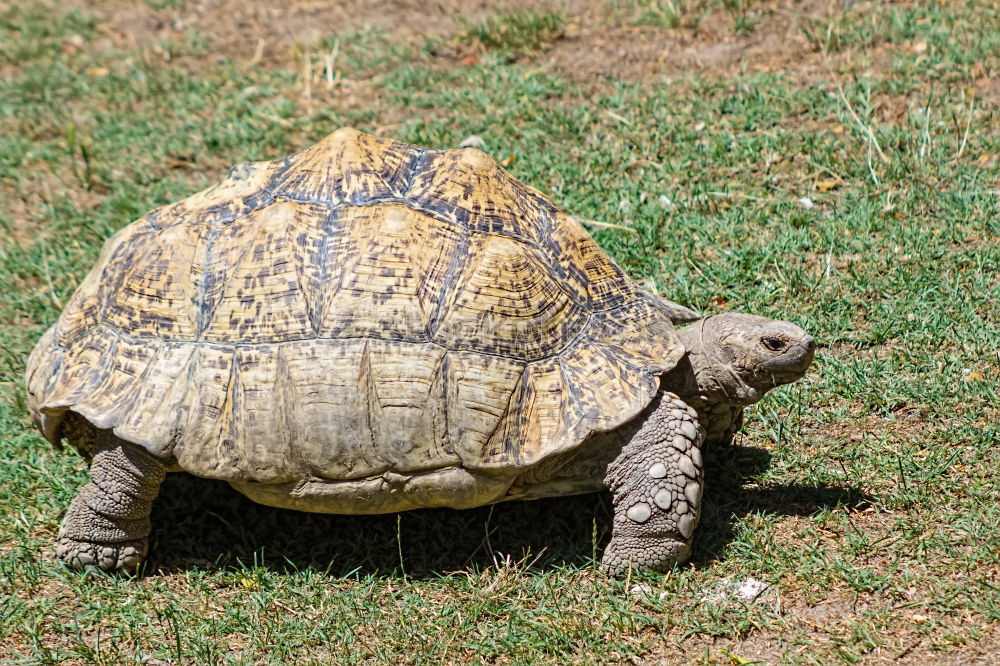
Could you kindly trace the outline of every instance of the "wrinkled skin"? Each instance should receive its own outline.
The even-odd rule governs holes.
[[[679,366],[665,378],[665,386],[681,395],[698,413],[708,444],[728,444],[742,423],[743,408],[759,401],[769,389],[795,381],[804,375],[812,361],[815,345],[813,339],[799,327],[788,322],[739,313],[727,313],[702,319],[679,331],[679,336],[689,353]]]
[[[804,331],[792,323],[737,313],[728,313],[702,319],[681,330],[680,336],[688,352],[688,359],[697,393],[684,396],[708,402],[745,406],[758,402],[769,389],[796,381],[803,376],[811,363],[815,349],[815,341]]]
[[[604,570],[617,577],[631,568],[665,571],[689,556],[693,531],[698,521],[703,485],[702,444],[728,442],[739,426],[743,407],[758,402],[769,389],[802,378],[811,363],[815,349],[814,339],[794,324],[751,315],[728,313],[702,319],[679,331],[688,353],[685,359],[663,379],[663,389],[645,415],[643,423],[608,468],[605,484],[613,493],[615,513],[612,538],[603,557]]]

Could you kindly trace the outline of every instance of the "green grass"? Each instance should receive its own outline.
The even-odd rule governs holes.
[[[811,664],[906,659],[921,663],[985,661],[1000,648],[1000,413],[1000,138],[995,94],[976,87],[977,70],[997,70],[996,9],[986,3],[857,6],[823,27],[833,73],[881,44],[926,43],[926,51],[898,49],[864,76],[807,78],[763,72],[723,80],[691,75],[654,85],[615,80],[595,87],[495,49],[471,66],[440,63],[371,32],[339,40],[338,83],[328,85],[317,53],[307,96],[301,68],[249,67],[237,59],[212,59],[211,37],[195,35],[141,48],[102,44],[100,23],[86,12],[21,4],[0,5],[0,397],[0,658],[17,663],[117,663],[155,659],[173,663],[459,663],[676,662],[739,663],[741,658]],[[144,575],[135,579],[72,572],[56,564],[51,552],[61,515],[87,475],[78,455],[49,448],[29,424],[21,381],[26,356],[96,258],[103,239],[152,207],[175,200],[220,178],[231,163],[287,155],[346,123],[443,148],[476,132],[513,173],[580,217],[631,226],[635,233],[596,227],[594,236],[628,272],[673,299],[705,312],[730,309],[788,318],[815,334],[822,348],[807,379],[776,392],[754,409],[735,447],[708,453],[705,504],[691,562],[666,576],[636,575],[627,584],[606,580],[593,566],[609,534],[610,504],[606,495],[366,518],[299,514],[256,506],[221,484],[179,475],[169,478],[155,507],[151,559]],[[753,603],[724,592],[751,575],[771,586]],[[534,51],[541,30],[531,22],[518,39]],[[350,86],[369,95],[352,104],[339,95]]]
[[[466,28],[460,36],[461,40],[479,44],[487,50],[524,54],[535,52],[561,34],[565,22],[561,14],[549,11],[514,10],[495,13],[480,23],[466,23]]]
[[[762,10],[775,9],[758,0],[614,0],[611,4],[615,9],[625,12],[635,24],[661,27],[670,29],[683,28],[697,29],[709,16],[715,10],[725,13],[732,22],[732,28],[735,35],[753,32]]]

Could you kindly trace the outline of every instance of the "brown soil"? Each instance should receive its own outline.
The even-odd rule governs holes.
[[[429,3],[422,0],[373,0],[269,2],[265,0],[198,0],[181,6],[156,10],[137,0],[90,1],[90,10],[105,18],[110,33],[129,44],[141,46],[174,39],[190,31],[207,34],[219,55],[256,62],[290,62],[298,51],[317,46],[324,37],[375,28],[405,43],[417,43],[428,38],[460,34],[465,24],[478,22],[497,11],[519,8],[557,11],[566,17],[566,32],[540,60],[560,72],[584,82],[595,79],[649,80],[672,74],[707,73],[729,74],[745,70],[793,70],[814,73],[826,71],[823,57],[809,42],[802,29],[821,24],[834,10],[834,4],[820,0],[790,0],[758,2],[748,14],[753,28],[744,33],[737,32],[735,15],[716,5],[700,22],[693,17],[675,29],[637,24],[635,12],[613,9],[610,3],[593,0],[503,0],[453,0],[447,3]]]
[[[674,29],[637,25],[626,16],[600,16],[600,10],[593,7],[571,20],[567,38],[552,50],[553,61],[559,69],[582,79],[594,77],[649,81],[667,76],[694,73],[730,74],[750,70],[772,71],[789,69],[824,72],[822,57],[810,44],[800,29],[805,25],[820,21],[831,13],[832,3],[810,0],[763,2],[748,15],[754,20],[752,29],[744,33],[737,32],[734,15],[716,6],[698,24],[682,25]]]
[[[297,51],[314,47],[325,37],[375,29],[405,43],[417,43],[428,38],[455,34],[463,30],[463,22],[478,22],[497,11],[532,8],[536,10],[549,9],[569,14],[578,11],[580,6],[599,3],[585,0],[501,0],[495,3],[484,0],[452,0],[448,2],[427,2],[423,0],[346,0],[339,2],[316,0],[288,0],[281,2],[262,0],[197,0],[181,6],[155,10],[140,0],[113,0],[98,2],[91,0],[88,4],[91,11],[104,18],[111,31],[121,39],[139,46],[175,38],[191,30],[210,36],[217,52],[228,57],[264,62],[280,62],[293,60]]]
[[[754,71],[786,72],[806,81],[829,80],[833,71],[840,77],[862,69],[869,76],[888,69],[894,52],[918,48],[910,44],[875,43],[860,53],[849,49],[825,54],[818,45],[831,21],[844,11],[843,5],[822,0],[751,0],[743,19],[748,25],[737,25],[737,16],[721,3],[711,3],[707,14],[691,10],[676,28],[643,24],[636,9],[600,0],[450,0],[433,4],[422,0],[345,0],[341,2],[318,0],[196,0],[156,11],[142,0],[82,0],[89,10],[105,20],[101,30],[118,45],[146,49],[184,40],[189,33],[208,36],[217,55],[257,66],[298,67],[302,54],[314,51],[326,37],[376,30],[400,44],[415,46],[434,38],[453,43],[463,30],[497,12],[516,9],[559,12],[567,23],[562,34],[534,57],[540,67],[557,72],[589,87],[604,87],[610,79],[656,84],[693,74],[725,76]],[[983,102],[1000,99],[1000,78],[982,63],[976,63],[965,82]],[[898,122],[909,106],[896,100],[876,99],[876,111],[883,122]],[[443,59],[457,65],[476,57],[475,49],[466,44],[449,50]]]
[[[782,606],[782,613],[786,618],[795,618],[794,629],[779,638],[772,633],[756,632],[741,640],[719,639],[703,636],[664,642],[638,663],[650,666],[699,663],[733,665],[750,663],[757,664],[779,664],[786,660],[803,659],[805,663],[815,663],[817,646],[827,646],[822,655],[827,658],[833,646],[844,643],[848,635],[847,622],[863,613],[865,608],[857,606],[847,597],[836,597],[816,604],[799,603]],[[1000,629],[993,625],[983,627],[983,636],[975,642],[967,643],[958,654],[930,650],[931,637],[920,633],[918,623],[911,614],[908,619],[911,628],[898,630],[891,644],[873,649],[861,657],[860,663],[870,665],[885,664],[924,665],[930,663],[946,666],[992,666],[997,664],[994,649],[1000,639]],[[960,631],[965,623],[964,618],[955,618],[948,623],[948,631]]]

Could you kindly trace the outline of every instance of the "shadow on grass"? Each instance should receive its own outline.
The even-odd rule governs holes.
[[[303,513],[257,505],[223,483],[182,474],[170,474],[153,509],[153,533],[147,575],[191,568],[226,568],[256,564],[279,572],[314,568],[336,576],[404,573],[419,578],[493,566],[496,557],[510,555],[516,560],[526,557],[534,570],[586,566],[598,557],[611,534],[612,506],[609,492],[526,502],[510,502],[469,510],[433,509],[385,515],[351,516]],[[701,521],[696,533],[692,563],[706,567],[732,539],[737,520],[751,512],[805,516],[831,506],[863,506],[870,499],[855,488],[792,485],[744,488],[748,478],[763,472],[770,463],[770,454],[762,449],[734,445],[706,455],[706,488]]]

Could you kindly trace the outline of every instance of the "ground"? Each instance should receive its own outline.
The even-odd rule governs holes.
[[[0,2],[0,372],[0,652],[14,663],[795,663],[992,664],[1000,650],[1000,453],[997,423],[1000,385],[1000,167],[1000,12],[993,2],[760,2],[752,0],[573,0],[538,2],[293,2],[64,0],[59,3]],[[79,455],[45,445],[26,415],[22,377],[26,356],[95,260],[103,240],[143,212],[209,185],[236,162],[288,155],[344,124],[434,147],[455,146],[474,133],[511,172],[591,224],[595,237],[632,276],[674,300],[707,313],[728,309],[788,318],[815,334],[821,349],[807,379],[774,393],[752,411],[734,447],[708,452],[705,506],[691,561],[665,576],[640,574],[610,582],[594,566],[610,533],[607,495],[363,518],[310,515],[258,507],[217,482],[177,475],[169,478],[156,505],[149,566],[136,578],[77,573],[58,566],[51,553],[60,518],[87,474]]]

